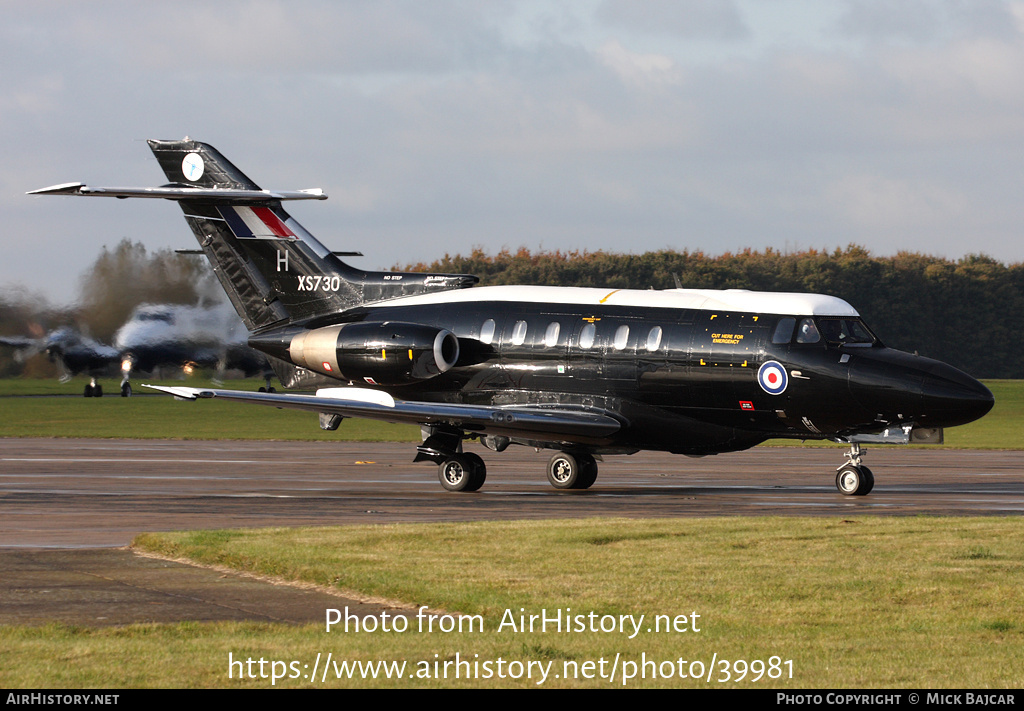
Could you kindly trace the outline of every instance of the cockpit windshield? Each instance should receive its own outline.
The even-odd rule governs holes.
[[[136,319],[140,321],[157,321],[171,323],[173,318],[169,312],[141,312],[136,315]]]
[[[869,347],[879,343],[877,339],[859,317],[819,316],[817,317],[784,317],[779,320],[773,333],[772,343],[779,344],[792,343],[804,345],[825,343],[831,345]]]
[[[828,317],[818,317],[817,322],[821,333],[828,344],[867,346],[873,345],[877,340],[864,323],[858,318]]]

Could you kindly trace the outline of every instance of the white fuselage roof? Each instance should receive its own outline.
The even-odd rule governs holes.
[[[528,286],[491,286],[439,292],[394,299],[366,306],[380,308],[400,306],[492,302],[544,303],[571,306],[622,306],[644,308],[695,309],[787,315],[859,316],[858,312],[846,301],[832,296],[804,293],[759,292],[744,290],[671,289],[662,291],[573,287]]]

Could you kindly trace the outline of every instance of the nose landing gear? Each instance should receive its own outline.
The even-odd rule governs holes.
[[[840,493],[846,496],[863,496],[868,494],[874,486],[874,477],[870,469],[861,463],[861,451],[860,444],[851,444],[849,452],[843,453],[849,462],[837,468],[836,485]]]

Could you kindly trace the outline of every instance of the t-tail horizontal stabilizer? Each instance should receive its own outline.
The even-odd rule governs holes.
[[[65,183],[27,192],[31,195],[74,195],[125,198],[146,198],[176,200],[196,200],[206,202],[221,202],[226,203],[301,200],[325,200],[329,197],[319,188],[290,191],[250,190],[242,189],[200,188],[176,185],[168,185],[150,188],[120,187],[93,187],[80,183]]]

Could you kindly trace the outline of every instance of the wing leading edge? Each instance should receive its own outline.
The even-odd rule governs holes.
[[[619,418],[604,410],[568,408],[564,406],[496,406],[397,400],[384,392],[361,388],[332,388],[318,391],[317,395],[280,394],[214,389],[143,385],[188,401],[214,398],[349,417],[358,417],[396,423],[427,425],[449,425],[470,432],[553,441],[570,440],[599,442],[617,433],[625,425]]]

